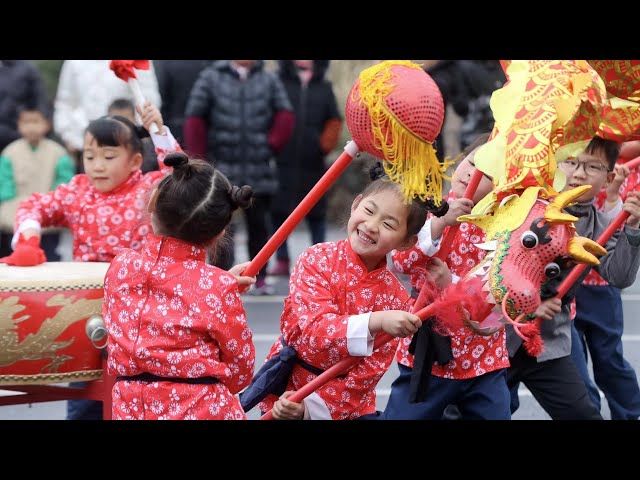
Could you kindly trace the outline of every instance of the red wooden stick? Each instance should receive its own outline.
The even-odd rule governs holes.
[[[355,356],[351,356],[340,361],[328,369],[291,395],[288,400],[299,404],[302,400],[329,381],[343,373],[348,371],[354,366],[361,361],[363,357]],[[379,333],[375,339],[373,349],[374,351],[395,338],[387,333]],[[414,313],[423,320],[433,315],[437,305],[433,303]],[[263,415],[259,420],[269,420],[273,419],[271,410]]]
[[[323,195],[346,168],[358,152],[358,146],[351,140],[345,147],[343,152],[340,156],[305,197],[253,259],[245,270],[242,275],[252,277],[256,275],[278,248],[306,215],[320,199]]]
[[[640,166],[640,156],[626,162],[623,164],[631,170]]]
[[[436,253],[436,257],[444,261],[448,255],[450,251],[453,240],[459,228],[460,224],[458,224],[451,226],[442,241],[440,250]],[[476,168],[464,192],[463,198],[472,199],[483,176],[483,172]]]
[[[630,215],[630,213],[622,210],[614,219],[596,241],[599,245],[604,246],[614,233],[620,228]],[[563,280],[558,288],[558,293],[556,298],[562,298],[567,292],[584,271],[588,265],[584,264],[579,264],[573,268],[567,277]]]

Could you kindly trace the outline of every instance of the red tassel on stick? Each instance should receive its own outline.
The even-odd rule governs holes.
[[[128,83],[135,99],[135,103],[141,107],[145,104],[145,99],[140,88],[135,71],[135,69],[150,70],[150,64],[149,60],[111,60],[110,64],[110,68],[118,78]],[[152,123],[149,128],[150,133],[158,133],[159,129],[155,123]]]
[[[531,356],[536,357],[542,353],[544,349],[541,334],[541,324],[542,320],[539,318],[535,318],[535,319],[522,325],[520,329],[521,333],[527,338],[524,343],[524,347],[527,353]]]
[[[130,79],[137,79],[135,69],[149,70],[150,66],[149,60],[111,60],[110,65],[110,69],[114,72],[117,77],[126,82]]]

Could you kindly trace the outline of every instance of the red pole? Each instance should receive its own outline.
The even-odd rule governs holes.
[[[436,253],[436,257],[444,261],[448,255],[450,251],[453,240],[459,228],[460,224],[458,224],[451,226],[442,241],[441,249]],[[464,192],[463,198],[472,199],[483,176],[483,172],[476,168]]]
[[[640,156],[637,157],[624,163],[623,165],[629,168],[629,170],[631,170],[639,166],[640,166]]]
[[[604,246],[614,233],[620,228],[630,215],[630,213],[622,210],[614,219],[596,241],[599,245]],[[556,298],[562,298],[589,265],[583,264],[579,264],[573,268],[567,277],[563,280],[558,288],[558,293]]]
[[[310,191],[254,258],[243,273],[243,276],[254,277],[305,216],[308,213],[346,168],[358,152],[358,146],[351,140],[345,147],[343,152],[340,156]]]
[[[328,369],[298,390],[287,399],[298,404],[309,395],[332,379],[343,373],[348,371],[360,361],[362,357],[351,356],[340,361]],[[381,333],[376,336],[373,348],[374,351],[395,338],[387,333]],[[423,320],[431,316],[435,308],[435,304],[431,304],[414,313]],[[273,420],[272,411],[268,411],[259,420]]]

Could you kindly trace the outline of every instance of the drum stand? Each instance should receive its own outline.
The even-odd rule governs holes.
[[[112,409],[111,392],[116,378],[107,374],[107,360],[103,354],[102,365],[103,374],[101,379],[87,381],[86,387],[78,387],[55,385],[1,385],[0,390],[18,392],[15,394],[0,397],[0,406],[71,400],[78,400],[80,399],[102,401],[103,405],[103,420],[111,420],[112,416]]]

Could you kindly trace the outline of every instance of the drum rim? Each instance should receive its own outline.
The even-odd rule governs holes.
[[[51,266],[56,265],[49,276],[37,279],[21,277],[19,278],[0,278],[0,293],[19,293],[42,292],[58,291],[103,289],[104,285],[104,278],[109,267],[110,262],[47,262],[41,265]],[[85,276],[78,275],[74,278],[56,278],[56,270],[68,268],[79,264],[84,268],[89,265],[89,270],[94,269],[99,270],[99,273],[87,271]],[[33,267],[16,267],[7,266],[7,268],[20,268],[22,272],[27,272],[26,268],[28,269]],[[0,275],[4,269],[0,267]]]
[[[81,290],[88,290],[103,289],[103,283],[69,285],[46,285],[38,286],[30,285],[25,281],[25,285],[14,284],[14,286],[4,286],[0,285],[0,293],[22,293],[41,292],[58,291]]]
[[[4,375],[0,374],[0,386],[36,384],[47,383],[58,383],[74,381],[100,380],[103,375],[103,369],[91,370],[67,372],[63,373],[15,375],[14,374]]]

